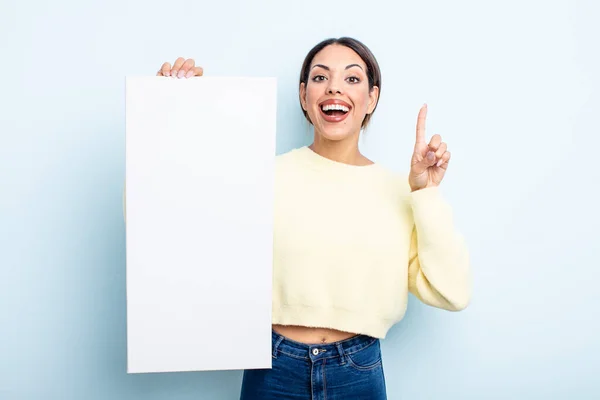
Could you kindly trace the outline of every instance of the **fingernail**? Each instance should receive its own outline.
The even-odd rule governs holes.
[[[443,163],[443,159],[441,159],[437,162],[436,166],[437,164],[437,167],[441,166]]]
[[[185,71],[184,70],[180,70],[178,73],[177,77],[179,78],[183,78],[185,74]]]
[[[170,72],[168,71],[164,73],[165,78],[166,77],[169,77],[170,76]]]
[[[189,70],[186,74],[185,76],[186,78],[190,78],[194,76],[194,72],[193,70]]]
[[[427,158],[430,162],[434,160],[435,158],[435,157],[434,153],[430,151],[429,153],[428,151],[426,158],[427,156]]]
[[[177,71],[175,70],[171,70],[170,75],[170,76],[175,77],[177,76]]]

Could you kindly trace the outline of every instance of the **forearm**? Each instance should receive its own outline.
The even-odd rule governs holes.
[[[471,296],[471,276],[469,254],[463,238],[455,229],[452,219],[452,212],[450,208],[443,200],[437,188],[427,188],[412,193],[411,196],[415,227],[413,234],[412,251],[409,268],[409,290],[427,304],[449,310],[461,310],[468,306]]]

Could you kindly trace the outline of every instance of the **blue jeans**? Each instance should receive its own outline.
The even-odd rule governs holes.
[[[272,369],[244,370],[240,400],[287,400],[386,400],[386,390],[379,339],[361,335],[339,342],[321,345],[309,345],[293,341],[273,332],[272,337]]]

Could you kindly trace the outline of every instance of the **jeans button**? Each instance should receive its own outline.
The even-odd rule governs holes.
[[[316,356],[317,355],[319,354],[319,350],[315,348],[315,349],[312,350],[312,354]]]

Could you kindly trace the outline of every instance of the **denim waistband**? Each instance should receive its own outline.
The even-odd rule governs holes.
[[[272,345],[273,357],[277,358],[279,352],[295,358],[308,359],[315,361],[319,359],[325,359],[339,357],[343,360],[345,355],[353,354],[379,342],[379,339],[364,335],[358,335],[341,341],[324,344],[306,344],[294,341],[283,336],[272,330]]]

